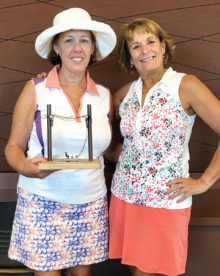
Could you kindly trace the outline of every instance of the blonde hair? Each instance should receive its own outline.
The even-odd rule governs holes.
[[[119,35],[118,51],[119,55],[118,63],[122,70],[126,72],[128,71],[132,71],[136,70],[135,67],[131,67],[130,60],[130,54],[128,46],[128,42],[130,42],[133,40],[133,36],[134,32],[138,30],[142,30],[142,31],[154,34],[161,42],[164,41],[166,45],[165,53],[163,62],[165,66],[165,64],[172,59],[175,47],[172,39],[168,33],[158,24],[154,21],[146,18],[140,18],[133,20],[130,24],[126,24],[123,26]]]

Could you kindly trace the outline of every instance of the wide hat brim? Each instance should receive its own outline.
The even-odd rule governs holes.
[[[76,20],[78,21],[71,20],[70,22],[66,22],[62,24],[56,25],[47,29],[40,34],[37,38],[35,44],[35,48],[38,54],[43,58],[47,59],[52,47],[52,41],[55,35],[70,30],[86,30],[91,31],[94,35],[96,39],[96,47],[97,51],[96,56],[96,60],[100,60],[108,56],[112,52],[115,47],[116,43],[116,37],[115,33],[112,28],[108,25],[104,23],[92,20],[90,21],[82,21]]]

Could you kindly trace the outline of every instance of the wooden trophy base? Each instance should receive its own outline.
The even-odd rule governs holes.
[[[75,159],[69,158],[71,159],[54,159],[51,161],[43,161],[39,163],[38,168],[41,170],[51,170],[70,169],[97,169],[101,168],[101,163],[99,159],[93,159],[93,161],[89,161],[88,159]]]

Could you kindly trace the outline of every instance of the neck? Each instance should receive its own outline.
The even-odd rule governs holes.
[[[143,87],[144,87],[149,90],[152,87],[159,81],[160,81],[164,74],[165,70],[163,67],[161,68],[154,71],[156,72],[150,72],[146,74],[140,74],[141,77],[143,81]]]
[[[58,73],[59,79],[61,86],[78,86],[86,88],[86,72],[75,73],[69,72],[64,69],[61,67],[60,71]]]

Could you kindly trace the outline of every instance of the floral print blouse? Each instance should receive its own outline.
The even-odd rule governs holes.
[[[194,121],[196,115],[188,116],[183,109],[179,97],[179,88],[181,80],[184,74],[175,72],[170,68],[166,70],[161,80],[153,87],[147,93],[143,107],[141,109],[142,85],[142,78],[132,83],[131,87],[121,105],[119,111],[121,118],[120,128],[124,139],[123,148],[113,178],[111,191],[114,195],[120,199],[130,203],[156,208],[177,209],[185,208],[191,206],[191,198],[186,199],[181,203],[176,203],[177,199],[170,200],[166,193],[167,189],[166,183],[173,178],[184,177],[188,177],[188,163],[189,157],[188,144]]]

